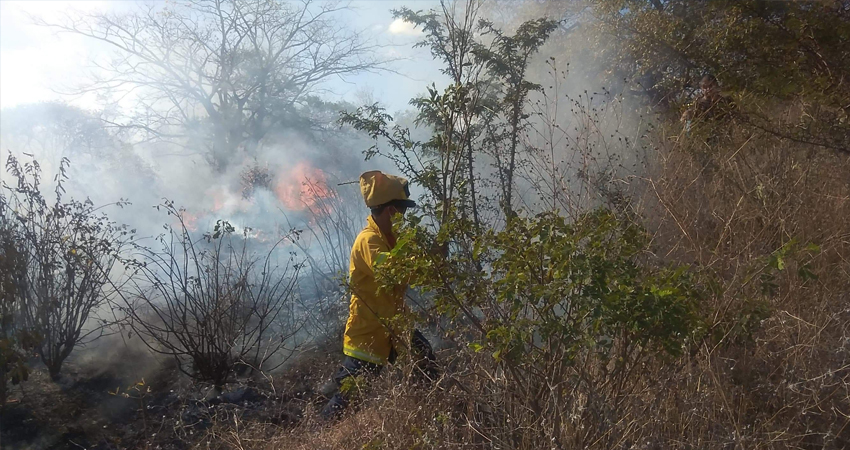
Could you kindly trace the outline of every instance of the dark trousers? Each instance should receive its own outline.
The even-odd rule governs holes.
[[[325,419],[330,419],[338,415],[348,406],[349,402],[348,396],[340,390],[345,379],[362,375],[367,375],[377,376],[383,368],[383,366],[346,356],[340,368],[332,378],[338,389],[322,410],[320,415]]]
[[[382,370],[383,366],[354,358],[346,355],[341,368],[333,375],[333,380],[337,387],[337,391],[321,411],[322,418],[330,419],[340,414],[350,404],[346,394],[339,390],[345,379],[362,375],[378,376]],[[411,342],[411,350],[417,359],[416,363],[419,373],[425,381],[435,380],[437,376],[437,371],[434,354],[430,344],[420,331],[415,329]],[[391,364],[395,362],[397,355],[393,347],[388,359]]]

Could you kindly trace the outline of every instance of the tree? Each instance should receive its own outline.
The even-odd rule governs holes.
[[[99,119],[78,108],[56,102],[22,105],[4,110],[3,114],[0,118],[0,138],[6,147],[37,154],[42,165],[53,168],[58,167],[62,158],[74,158],[76,164],[79,155],[90,155],[100,159],[110,157],[116,147],[113,139],[105,129]]]
[[[724,91],[742,97],[746,121],[755,128],[795,142],[807,143],[845,153],[850,152],[850,103],[850,89],[845,81],[850,64],[850,2],[844,0],[817,2],[770,2],[757,0],[737,1],[693,2],[678,0],[597,0],[590,2],[597,18],[586,22],[596,58],[601,59],[608,83],[624,78],[637,82],[655,105],[668,109],[688,99],[691,89],[704,74],[711,73],[717,77]],[[795,123],[788,123],[769,113],[776,104],[791,105]]]
[[[293,322],[294,289],[300,265],[289,259],[287,268],[281,272],[274,261],[275,250],[283,239],[274,244],[264,257],[256,258],[249,252],[247,235],[234,236],[235,229],[227,222],[219,221],[212,232],[198,239],[192,236],[182,218],[182,212],[169,202],[157,207],[178,220],[178,227],[165,226],[168,232],[158,237],[159,249],[136,245],[137,259],[131,262],[133,277],[131,290],[123,292],[121,309],[127,314],[132,328],[151,350],[175,358],[181,371],[194,379],[210,382],[220,388],[230,379],[238,367],[261,370],[271,370],[283,363],[284,358],[270,367],[267,363],[279,355],[301,327]]]
[[[92,13],[69,18],[61,23],[38,22],[58,30],[82,35],[107,44],[116,50],[116,56],[107,63],[98,65],[93,81],[78,92],[133,92],[137,98],[133,117],[111,123],[121,128],[136,130],[146,136],[191,146],[196,138],[214,168],[223,170],[239,150],[254,156],[263,139],[271,130],[310,124],[300,114],[300,108],[325,80],[378,68],[383,61],[375,57],[376,46],[368,42],[363,32],[349,31],[339,25],[339,12],[346,9],[334,3],[314,3],[308,0],[299,4],[274,0],[192,0],[164,6],[149,5],[127,14]]]
[[[101,336],[108,322],[97,316],[111,292],[109,278],[113,268],[121,259],[121,252],[126,241],[132,237],[132,231],[114,223],[88,200],[83,202],[63,199],[68,159],[63,159],[59,167],[54,193],[55,200],[51,202],[41,192],[41,170],[36,160],[22,164],[11,154],[7,159],[6,168],[16,182],[12,187],[4,182],[2,188],[9,195],[4,201],[17,230],[15,236],[20,268],[11,283],[19,303],[19,317],[27,333],[32,336],[31,342],[53,379],[57,379],[64,361],[78,345],[83,345]],[[122,206],[127,203],[121,201],[116,204]]]
[[[546,18],[528,21],[519,26],[514,35],[508,36],[490,22],[482,21],[480,28],[494,35],[492,47],[477,46],[473,53],[488,67],[490,76],[497,80],[501,90],[497,110],[503,112],[507,138],[507,142],[503,144],[495,136],[490,137],[502,192],[501,206],[507,220],[516,216],[513,205],[513,191],[520,134],[525,128],[524,124],[529,115],[524,112],[529,92],[540,89],[540,86],[527,80],[527,73],[532,57],[545,42],[558,25],[558,22]],[[503,133],[491,133],[496,136]]]
[[[506,220],[514,217],[514,183],[520,148],[520,137],[529,116],[524,112],[529,92],[540,88],[527,80],[526,73],[531,58],[559,24],[555,21],[546,19],[532,20],[521,25],[514,35],[507,35],[486,20],[477,20],[478,2],[469,0],[459,12],[456,4],[441,3],[443,10],[426,13],[403,9],[394,12],[395,16],[422,28],[426,35],[416,46],[429,48],[434,57],[444,64],[443,72],[453,81],[442,93],[432,86],[428,88],[429,96],[412,99],[411,104],[418,109],[417,123],[431,127],[437,132],[427,142],[414,142],[410,137],[410,132],[397,124],[389,127],[392,118],[375,105],[360,109],[355,114],[343,113],[342,121],[389,143],[390,153],[375,146],[366,156],[383,155],[399,164],[399,168],[415,182],[423,185],[437,202],[439,225],[450,221],[453,205],[462,214],[469,214],[477,225],[481,223],[481,189],[475,189],[483,177],[476,174],[476,158],[485,155],[491,157],[499,182],[499,206]],[[487,35],[493,36],[489,41],[481,41]]]
[[[143,175],[147,178],[146,182],[151,182],[153,177],[150,167],[134,152],[133,146],[122,141],[120,134],[112,133],[99,114],[59,102],[45,102],[47,103],[28,104],[5,109],[0,117],[0,141],[3,149],[13,148],[17,151],[35,155],[45,173],[53,175],[57,170],[63,158],[74,160],[74,165],[68,168],[71,172],[71,180],[78,183],[93,176],[130,168],[134,174]]]
[[[480,223],[477,184],[475,169],[475,157],[472,144],[477,138],[483,127],[474,123],[485,107],[487,89],[480,85],[483,65],[474,60],[472,52],[475,45],[474,33],[481,2],[467,1],[458,11],[460,2],[445,3],[441,1],[441,10],[425,13],[404,8],[394,11],[394,16],[422,28],[425,36],[414,47],[428,47],[433,57],[445,65],[441,71],[453,82],[440,96],[433,85],[429,90],[429,96],[412,99],[410,103],[418,109],[419,113],[414,123],[439,130],[439,134],[423,145],[423,149],[439,155],[441,160],[438,180],[440,187],[438,194],[442,205],[441,220],[447,220],[455,192],[468,205],[474,221]]]
[[[365,153],[367,160],[375,156],[383,156],[396,163],[403,174],[426,189],[426,194],[435,201],[431,204],[439,210],[437,217],[439,225],[450,220],[453,203],[459,200],[472,205],[471,212],[475,220],[479,221],[476,197],[472,143],[479,128],[473,126],[473,121],[482,108],[480,96],[484,91],[477,86],[481,65],[474,67],[470,57],[479,2],[469,0],[459,13],[457,4],[441,3],[441,11],[432,10],[426,13],[405,8],[393,11],[394,17],[411,23],[423,29],[425,36],[416,46],[429,48],[433,56],[444,64],[443,72],[453,81],[441,94],[434,85],[428,88],[429,96],[412,99],[410,103],[419,111],[414,123],[432,128],[437,132],[426,142],[412,140],[409,129],[396,122],[378,104],[366,105],[353,112],[342,111],[340,122],[367,133],[377,143]],[[389,149],[380,148],[381,140],[389,144]]]

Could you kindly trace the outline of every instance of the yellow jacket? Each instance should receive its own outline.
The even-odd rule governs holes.
[[[351,250],[349,280],[352,293],[350,304],[350,311],[344,335],[344,354],[351,357],[376,364],[385,365],[390,354],[392,346],[392,338],[388,329],[385,325],[386,321],[404,311],[404,296],[405,286],[398,286],[390,292],[377,293],[378,287],[373,270],[373,265],[379,253],[391,251],[389,244],[370,215],[367,220],[367,225],[358,235]]]

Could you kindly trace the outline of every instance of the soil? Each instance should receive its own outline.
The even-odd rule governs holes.
[[[173,363],[157,361],[148,355],[129,354],[112,357],[108,366],[93,360],[66,364],[58,381],[51,381],[44,368],[35,368],[27,381],[11,389],[9,402],[0,409],[0,449],[5,450],[111,450],[145,448],[158,448],[162,450],[179,450],[191,448],[213,424],[239,417],[241,422],[269,424],[277,429],[291,427],[302,419],[308,404],[321,405],[326,399],[316,391],[334,370],[338,358],[335,352],[319,352],[303,355],[298,363],[291,364],[278,374],[240,378],[219,391],[208,385],[191,382]],[[127,388],[143,380],[145,384],[138,389],[146,394],[140,399],[139,391]]]

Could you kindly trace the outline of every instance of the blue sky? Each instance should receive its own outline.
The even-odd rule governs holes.
[[[130,9],[136,6],[133,1],[57,1],[39,0],[22,1],[0,0],[0,109],[28,103],[59,100],[89,109],[97,108],[98,103],[94,96],[76,98],[61,94],[62,89],[84,80],[90,61],[109,56],[109,48],[82,37],[65,34],[57,35],[53,31],[34,25],[28,15],[40,16],[48,20],[56,19],[74,9],[88,11],[106,10],[117,11]],[[395,1],[350,1],[351,8],[342,18],[353,28],[369,30],[384,47],[387,56],[404,59],[391,65],[397,73],[387,72],[357,75],[345,80],[333,80],[325,87],[331,92],[328,96],[355,101],[367,94],[386,105],[391,113],[405,109],[410,98],[425,91],[425,86],[435,82],[440,86],[446,83],[427,50],[412,50],[412,44],[418,39],[418,30],[413,30],[409,24],[393,20],[391,10],[403,6],[425,10],[438,6],[438,2],[421,0]]]

